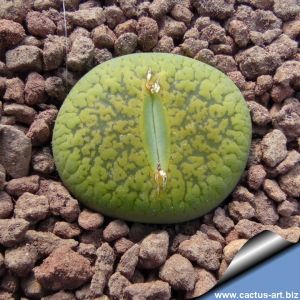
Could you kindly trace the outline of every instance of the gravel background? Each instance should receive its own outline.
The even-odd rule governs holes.
[[[300,57],[298,43],[300,32],[300,1],[294,0],[156,0],[152,1],[124,0],[92,1],[65,0],[67,12],[67,40],[65,36],[61,0],[2,0],[0,6],[0,251],[0,299],[96,299],[100,300],[117,299],[149,300],[190,298],[204,293],[217,282],[240,247],[251,237],[265,229],[271,230],[294,242],[299,241],[300,231],[300,137]],[[51,151],[52,128],[59,108],[69,90],[81,76],[94,66],[114,57],[139,51],[152,51],[169,52],[189,56],[215,66],[227,74],[241,89],[248,103],[253,123],[253,140],[247,168],[239,184],[223,205],[202,218],[186,223],[167,226],[153,226],[110,219],[82,207],[62,185],[57,175]]]

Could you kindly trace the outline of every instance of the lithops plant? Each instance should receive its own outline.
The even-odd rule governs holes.
[[[192,59],[177,55],[157,53],[139,53],[115,58],[96,67],[89,72],[74,86],[61,107],[55,125],[53,137],[53,152],[58,172],[65,185],[83,204],[107,215],[132,221],[152,223],[170,223],[186,221],[201,216],[222,202],[232,190],[238,181],[245,167],[251,138],[251,122],[247,106],[240,91],[228,77],[213,67]]]

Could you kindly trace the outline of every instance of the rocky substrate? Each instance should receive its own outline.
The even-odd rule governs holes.
[[[300,57],[298,43],[300,32],[300,7],[297,0],[182,0],[156,0],[152,1],[122,0],[92,1],[66,0],[66,39],[61,0],[3,0],[0,5],[0,267],[0,299],[84,300],[89,299],[105,300],[112,299],[157,300],[190,298],[202,294],[215,285],[236,253],[249,238],[264,230],[270,230],[293,242],[299,241],[300,233],[300,137]],[[82,207],[63,186],[56,172],[51,150],[51,135],[57,112],[67,93],[80,77],[93,67],[113,57],[140,51],[169,52],[188,56],[215,66],[227,74],[240,88],[248,103],[253,123],[253,139],[247,168],[239,184],[222,206],[201,218],[187,223],[164,226],[147,225],[111,219]]]

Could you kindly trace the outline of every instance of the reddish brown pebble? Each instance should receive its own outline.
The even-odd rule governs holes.
[[[113,220],[115,221],[111,221],[106,227],[103,232],[103,237],[106,241],[110,242],[119,238],[128,236],[129,230],[129,229],[127,225],[124,221],[120,220]]]
[[[178,250],[181,255],[185,257],[191,261],[196,262],[200,266],[208,270],[214,271],[218,269],[220,265],[220,260],[221,256],[222,248],[221,244],[219,242],[208,239],[205,235],[197,235],[199,234],[193,236],[190,240],[183,241],[179,246]]]
[[[165,261],[167,257],[168,252],[169,240],[169,234],[165,231],[157,231],[152,233],[145,237],[141,243],[140,248],[139,256],[140,258],[139,262],[139,266],[146,269],[153,269],[158,267],[162,265]]]
[[[248,173],[248,184],[251,189],[258,190],[264,181],[267,174],[263,166],[261,165],[253,165],[249,168]]]
[[[207,292],[214,287],[217,283],[217,281],[214,275],[210,272],[206,270],[201,268],[197,268],[196,271],[196,283],[194,289],[186,294],[186,299],[193,299],[202,295]]]
[[[121,257],[116,270],[126,277],[126,278],[130,280],[134,274],[139,258],[139,255],[140,247],[138,244],[134,244],[131,248],[126,251]]]
[[[55,250],[44,260],[42,264],[34,269],[34,273],[38,281],[45,287],[50,290],[71,289],[77,288],[89,280],[92,276],[92,270],[89,261],[85,258],[67,247],[62,247]]]
[[[61,222],[56,222],[53,229],[53,233],[60,237],[65,239],[72,238],[78,236],[81,232],[80,228],[79,227],[76,223],[68,223],[63,221]]]
[[[168,300],[171,298],[171,289],[168,283],[161,281],[157,280],[155,281],[144,283],[139,283],[133,284],[124,289],[124,295],[128,300],[141,299],[149,300],[153,299]]]
[[[81,227],[86,230],[94,230],[98,228],[102,225],[104,221],[104,217],[99,213],[91,211],[87,209],[84,209],[79,215],[78,219],[78,223],[80,226]]]
[[[195,283],[195,274],[193,266],[189,260],[179,254],[175,254],[168,258],[164,265],[160,268],[159,275],[160,279],[167,282],[176,290],[182,290],[189,291],[193,290]]]

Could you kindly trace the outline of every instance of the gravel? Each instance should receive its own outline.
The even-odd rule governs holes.
[[[66,37],[60,2],[56,0],[7,1],[0,5],[0,38],[1,42],[0,87],[0,299],[44,299],[48,300],[101,299],[190,299],[206,292],[216,284],[241,246],[250,238],[264,230],[270,230],[295,243],[300,237],[300,209],[299,204],[300,188],[300,115],[299,92],[300,68],[298,38],[300,33],[299,4],[297,0],[245,0],[241,1],[211,0],[171,1],[165,0],[141,1],[131,0],[107,1],[103,4],[93,1],[65,0],[67,31]],[[63,185],[57,174],[51,151],[51,136],[58,110],[73,85],[91,68],[117,56],[140,51],[152,51],[180,54],[211,64],[227,74],[239,87],[248,104],[253,125],[253,138],[245,172],[237,186],[223,205],[199,219],[184,224],[164,225],[149,225],[126,222],[107,217],[83,207]]]

